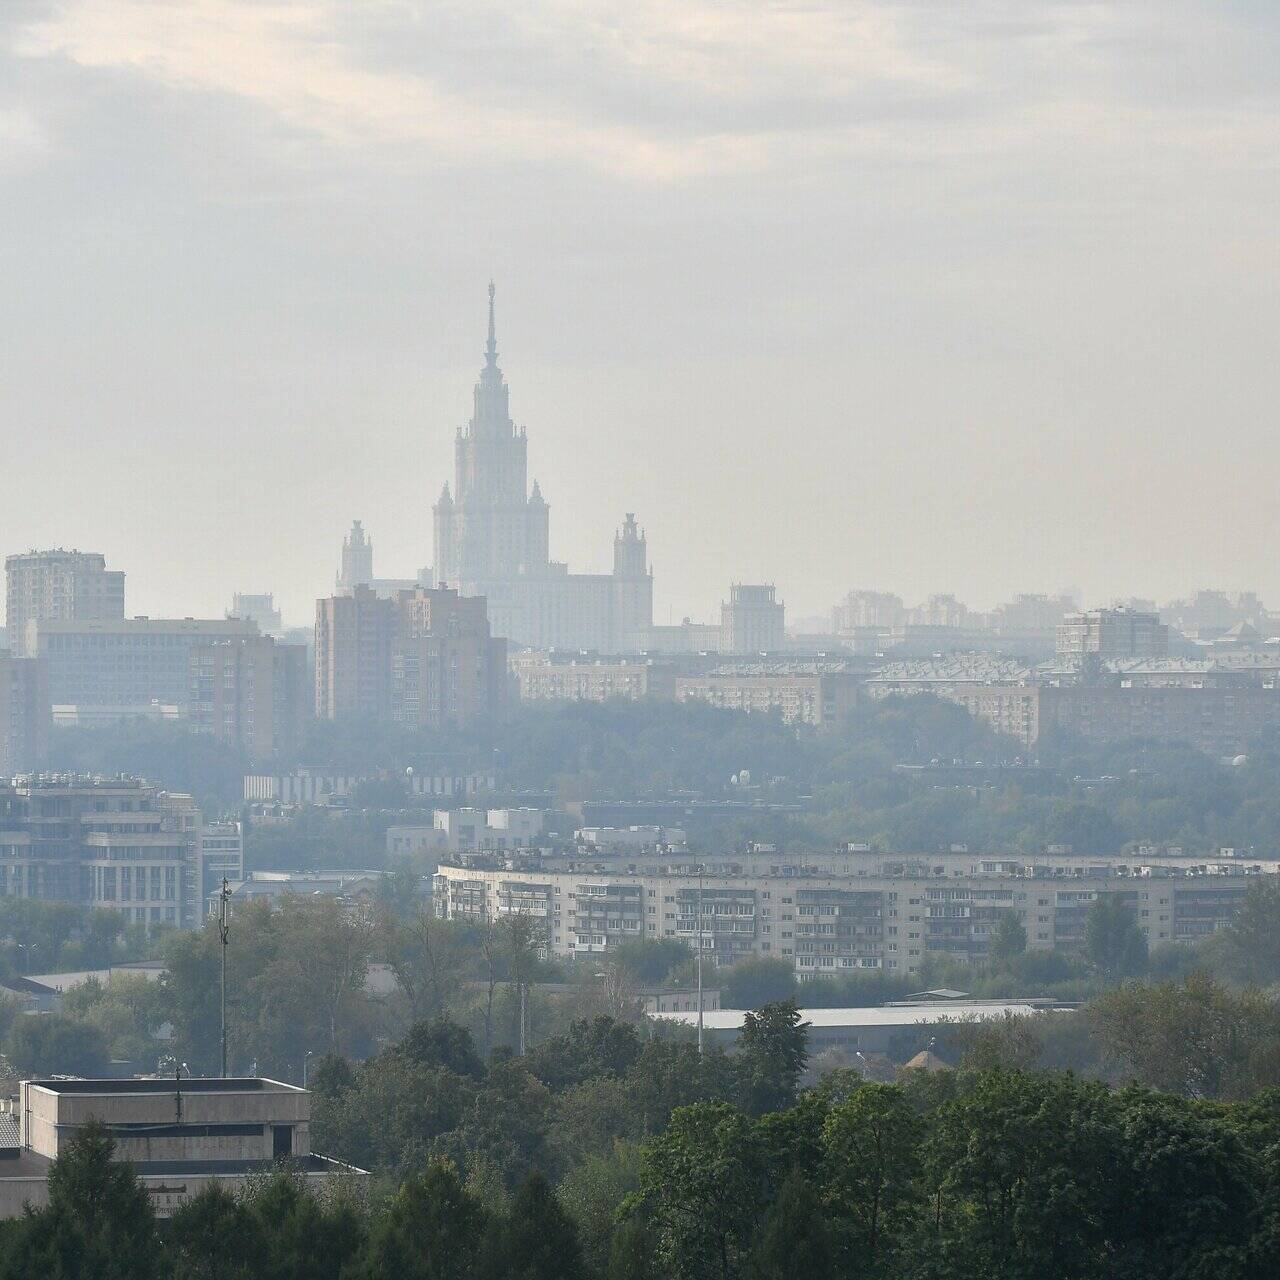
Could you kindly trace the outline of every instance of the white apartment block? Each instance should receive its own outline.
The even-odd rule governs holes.
[[[544,953],[564,957],[598,954],[629,939],[685,938],[722,966],[755,956],[775,956],[791,961],[800,980],[864,970],[911,974],[930,953],[977,961],[986,955],[990,931],[1003,913],[1012,912],[1026,928],[1029,950],[1076,950],[1083,946],[1087,911],[1098,897],[1114,894],[1133,909],[1150,945],[1192,941],[1229,923],[1253,880],[1265,871],[1209,874],[1164,865],[1135,874],[1103,859],[1089,859],[1089,865],[1063,873],[1015,874],[1013,868],[979,872],[911,867],[912,874],[862,870],[847,874],[724,874],[699,876],[669,867],[647,871],[481,869],[441,865],[433,881],[437,915],[472,920],[524,914],[541,921]]]

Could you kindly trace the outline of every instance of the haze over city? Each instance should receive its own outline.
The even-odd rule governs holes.
[[[1272,506],[1277,175],[1277,11],[1259,3],[1016,4],[386,4],[17,0],[0,13],[0,261],[5,277],[0,411],[11,443],[0,545],[93,547],[130,574],[130,613],[211,616],[238,590],[274,591],[288,618],[304,624],[332,580],[336,545],[357,516],[374,536],[380,574],[410,577],[431,560],[431,517],[482,356],[486,282],[497,279],[500,358],[552,518],[552,557],[604,571],[610,538],[627,510],[648,530],[656,622],[713,613],[730,580],[776,581],[792,617],[823,613],[851,585],[916,597],[947,590],[985,608],[1021,589],[1166,599],[1207,584],[1280,596]]]

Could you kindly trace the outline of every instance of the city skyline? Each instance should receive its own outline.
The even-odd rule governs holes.
[[[503,287],[505,364],[537,446],[536,475],[556,478],[556,557],[601,572],[620,511],[639,511],[650,533],[659,623],[705,613],[733,580],[779,582],[794,617],[818,614],[852,585],[872,582],[915,598],[948,590],[985,607],[1017,591],[1079,585],[1090,601],[1133,593],[1168,599],[1206,581],[1280,598],[1280,574],[1268,553],[1273,382],[1266,337],[1280,317],[1271,217],[1280,176],[1254,161],[1277,141],[1279,14],[1255,5],[867,5],[577,7],[430,6],[432,40],[410,6],[372,6],[358,29],[339,5],[210,0],[198,22],[186,6],[118,0],[24,1],[0,13],[0,164],[11,198],[0,218],[0,258],[11,286],[0,309],[8,365],[0,411],[27,471],[0,511],[0,547],[93,546],[132,574],[136,612],[187,616],[242,591],[274,591],[288,618],[301,619],[332,576],[332,547],[358,517],[376,540],[384,573],[411,575],[430,558],[431,514],[475,374],[478,296],[492,275]]]

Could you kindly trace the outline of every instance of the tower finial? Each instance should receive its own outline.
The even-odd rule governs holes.
[[[494,301],[496,292],[494,282],[491,278],[488,288],[489,307],[488,312],[488,338],[486,348],[486,364],[491,367],[496,366],[496,334]]]

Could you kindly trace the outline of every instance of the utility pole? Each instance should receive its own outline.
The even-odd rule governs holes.
[[[704,1034],[703,956],[703,866],[699,863],[698,875],[696,947],[697,1001],[697,1049],[700,1058],[703,1054]]]
[[[527,1050],[526,1021],[527,997],[527,987],[523,978],[519,984],[519,1056],[524,1057]]]
[[[221,1040],[221,1078],[227,1078],[227,1037],[226,1004],[227,951],[229,932],[229,902],[230,894],[228,878],[224,877],[220,894],[220,901],[218,927],[221,946],[221,989],[220,994],[221,1014],[220,1018]]]

